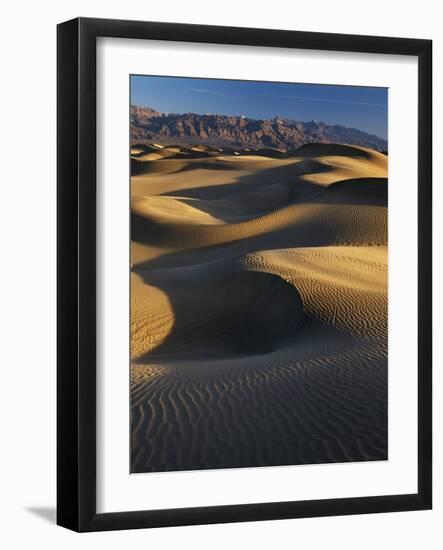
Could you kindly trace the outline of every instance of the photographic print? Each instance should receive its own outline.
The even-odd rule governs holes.
[[[131,75],[129,127],[130,155],[131,235],[130,281],[131,309],[130,343],[131,473],[374,461],[388,459],[387,436],[387,306],[388,88]]]

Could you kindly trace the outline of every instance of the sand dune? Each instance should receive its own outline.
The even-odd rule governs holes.
[[[131,182],[132,205],[131,350],[132,470],[136,472],[386,459],[387,455],[387,156],[365,148],[314,143],[289,153],[238,151],[238,155],[212,147],[167,147],[154,151],[134,144],[132,160],[144,166],[134,170]]]

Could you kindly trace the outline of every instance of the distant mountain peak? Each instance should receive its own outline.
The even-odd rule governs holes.
[[[207,113],[203,115],[192,113],[162,113],[151,108],[131,105],[131,141],[179,142],[185,144],[200,144],[254,149],[273,148],[284,150],[295,149],[307,143],[338,143],[362,146],[385,152],[388,146],[387,141],[377,136],[366,133],[356,129],[338,125],[331,125],[319,120],[304,122],[277,116],[271,119],[258,120],[249,118],[244,115],[234,116]]]

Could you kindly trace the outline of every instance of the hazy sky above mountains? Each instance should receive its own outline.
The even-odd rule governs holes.
[[[201,114],[243,115],[250,118],[265,119],[280,116],[302,121],[320,120],[330,124],[336,124],[354,128],[387,139],[387,88],[288,83],[262,82],[230,80],[145,76],[131,76],[131,104],[150,107],[164,113],[184,113],[191,112]]]

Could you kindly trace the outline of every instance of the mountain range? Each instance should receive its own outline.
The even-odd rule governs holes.
[[[279,117],[261,120],[240,116],[230,116],[218,114],[174,113],[162,113],[148,107],[132,105],[130,111],[130,129],[132,142],[151,142],[212,145],[220,147],[246,148],[255,149],[273,148],[281,150],[291,150],[308,143],[340,143],[367,147],[380,151],[387,151],[387,141],[377,136],[366,133],[356,129],[338,125],[330,125],[324,122],[314,120],[305,122]]]

